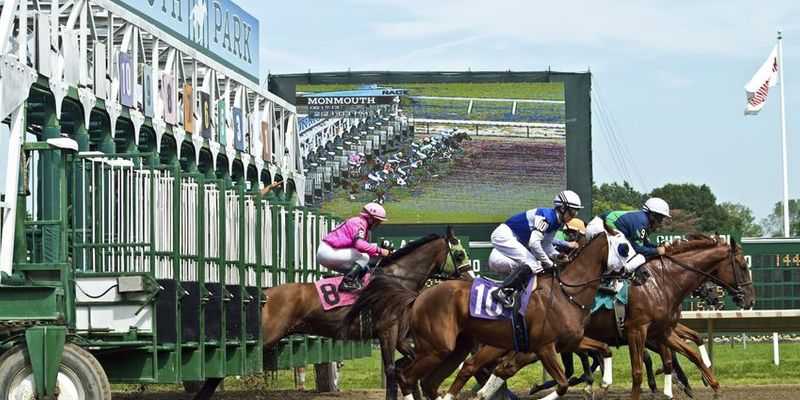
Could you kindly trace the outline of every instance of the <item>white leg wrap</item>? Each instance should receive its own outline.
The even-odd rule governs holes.
[[[413,394],[408,394],[403,397],[404,400],[414,400]]]
[[[670,399],[674,398],[673,397],[672,386],[672,374],[665,374],[664,379],[664,395]]]
[[[492,397],[503,384],[505,381],[493,374],[492,374],[486,383],[477,393],[478,399],[488,399]]]
[[[702,360],[704,364],[707,368],[711,368],[711,361],[705,346],[704,344],[698,347],[701,355]]]
[[[612,385],[613,380],[612,361],[612,357],[608,357],[603,359],[603,375],[601,385],[604,389]]]
[[[455,400],[454,396],[452,394],[448,393],[441,399],[444,400]]]
[[[549,394],[541,399],[542,400],[554,400],[559,398],[560,397],[556,391],[554,391]]]

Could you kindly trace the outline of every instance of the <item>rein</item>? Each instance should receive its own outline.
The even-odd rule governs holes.
[[[684,269],[698,274],[724,288],[735,296],[743,296],[743,287],[752,285],[752,280],[749,279],[740,281],[739,275],[735,265],[735,251],[733,247],[731,247],[730,256],[731,254],[731,265],[736,287],[729,285],[717,277],[698,269],[678,260],[672,256],[664,255],[663,258],[666,258]]]
[[[588,281],[576,284],[571,284],[563,281],[561,278],[559,269],[555,269],[554,275],[559,284],[559,286],[562,292],[568,299],[572,303],[584,311],[593,305],[588,303],[588,305],[579,303],[575,298],[575,296],[567,292],[566,288],[581,288],[600,281],[602,280],[602,276]]]
[[[452,248],[449,241],[445,237],[445,241],[447,245],[448,255],[442,263],[437,265],[430,273],[412,271],[408,271],[410,276],[402,276],[389,273],[382,273],[386,276],[397,279],[412,282],[418,282],[420,281],[436,275],[438,271],[443,271],[445,266],[449,260],[456,264]],[[455,267],[454,275],[458,275],[459,271],[464,265]],[[376,269],[380,269],[383,267],[380,263]]]

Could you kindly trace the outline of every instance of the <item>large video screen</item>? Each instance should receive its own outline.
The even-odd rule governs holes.
[[[361,180],[356,179],[336,189],[333,197],[322,202],[322,211],[345,217],[356,213],[361,205],[368,201],[381,200],[389,213],[390,223],[494,223],[502,221],[513,214],[530,208],[551,205],[554,196],[566,187],[566,140],[564,89],[562,83],[448,83],[422,84],[391,84],[393,88],[409,90],[400,103],[400,108],[415,133],[405,141],[383,153],[376,152],[370,155]],[[356,85],[298,85],[297,92],[318,92],[354,89]],[[399,173],[396,167],[416,163]]]

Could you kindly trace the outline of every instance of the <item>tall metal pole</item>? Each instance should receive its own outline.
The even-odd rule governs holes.
[[[782,32],[778,30],[778,54],[780,90],[780,114],[781,124],[782,146],[783,178],[783,217],[784,237],[790,237],[790,226],[789,213],[788,188],[787,139],[785,112],[784,91],[785,85],[784,80],[783,65]]]

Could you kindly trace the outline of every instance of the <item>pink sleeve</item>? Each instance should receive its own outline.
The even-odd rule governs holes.
[[[357,250],[361,252],[366,253],[371,256],[378,256],[380,253],[379,248],[377,244],[371,243],[361,238],[357,238],[355,242],[354,246]]]
[[[368,229],[365,222],[359,219],[360,220],[354,220],[352,236],[354,238],[353,245],[355,249],[361,252],[366,253],[372,257],[380,255],[379,247],[375,244],[369,242],[365,239],[368,237]]]

